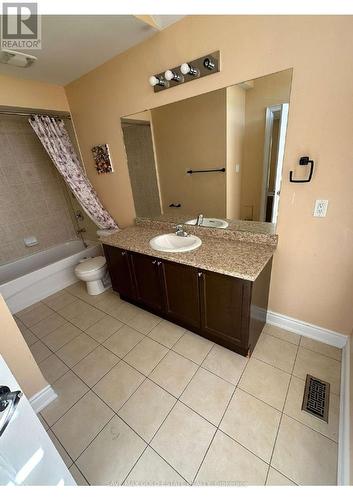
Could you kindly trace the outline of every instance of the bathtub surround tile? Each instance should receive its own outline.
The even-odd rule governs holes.
[[[103,345],[108,349],[121,358],[125,357],[143,338],[144,340],[144,335],[140,333],[126,325],[124,325],[115,333],[106,340]]]
[[[23,324],[29,328],[33,327],[37,323],[44,319],[53,314],[53,312],[46,304],[39,302],[35,304],[17,313],[16,312],[16,317],[20,319]]]
[[[290,374],[287,373],[252,357],[249,361],[246,367],[238,385],[239,388],[281,411],[282,411],[290,381]]]
[[[200,336],[188,331],[180,338],[180,339],[173,347],[174,351],[186,357],[197,364],[201,364],[211,349],[213,347],[214,343]]]
[[[269,463],[271,458],[277,432],[280,421],[281,413],[277,410],[237,388],[234,394],[220,425],[220,429],[225,433],[266,462]]]
[[[51,426],[85,394],[89,389],[87,385],[82,382],[73,372],[69,371],[55,382],[52,386],[58,397],[51,403],[47,407],[43,409],[41,413],[48,425]]]
[[[146,337],[142,341],[135,346],[125,357],[124,360],[132,366],[142,373],[147,376],[149,374],[168,352],[167,348],[156,342]]]
[[[320,485],[337,485],[337,444],[319,433],[283,414],[271,464],[274,468],[296,483],[309,486]]]
[[[117,413],[123,405],[137,389],[145,379],[143,375],[123,361],[120,361],[117,365],[110,370],[93,388],[93,391],[107,404]]]
[[[68,293],[64,290],[62,290],[58,292],[44,299],[43,298],[43,302],[55,311],[60,311],[60,308],[61,309],[77,300],[78,299],[74,296]]]
[[[335,393],[330,392],[329,408],[328,423],[317,418],[306,412],[301,409],[305,385],[305,381],[296,377],[292,377],[284,409],[284,413],[315,430],[327,437],[337,442],[338,442],[339,420],[339,398]]]
[[[100,343],[104,342],[106,340],[123,326],[123,323],[107,315],[106,314],[103,318],[93,325],[89,327],[86,331],[87,334],[95,340]]]
[[[66,413],[56,422],[52,429],[71,457],[76,460],[81,453],[98,434],[114,415],[113,411],[100,399],[91,391],[86,394]]]
[[[172,351],[169,351],[159,364],[158,364],[150,374],[149,378],[162,387],[178,399],[198,369],[198,365],[197,365],[188,359]]]
[[[342,349],[326,344],[322,342],[319,342],[310,338],[302,337],[301,339],[300,346],[323,355],[327,356],[341,362]]]
[[[248,360],[247,358],[215,344],[203,362],[202,367],[206,369],[234,385],[237,384],[243,372]]]
[[[259,458],[229,437],[219,430],[217,432],[208,451],[195,480],[195,484],[201,486],[243,486],[247,485],[252,486],[265,484],[268,465]]]
[[[127,320],[126,323],[133,328],[138,331],[145,335],[148,335],[154,327],[158,325],[161,321],[161,318],[150,313],[149,312],[140,310],[132,318]]]
[[[188,483],[164,460],[150,447],[148,446],[126,479],[123,484],[127,486],[186,486]]]
[[[209,445],[215,433],[216,428],[193,411],[178,401],[151,442],[151,447],[161,456],[183,477],[189,482],[192,482],[205,455]]]
[[[130,428],[117,416],[109,422],[77,460],[77,466],[91,485],[107,485],[116,486],[122,484],[132,468],[143,452],[146,447],[146,443]]]
[[[264,328],[263,329],[263,333],[277,337],[277,338],[291,343],[295,345],[299,345],[301,338],[301,336],[295,333],[286,330],[271,324],[265,324]]]
[[[199,414],[216,426],[218,426],[226,408],[234,391],[235,387],[231,384],[202,368],[198,370],[182,395],[180,400]]]
[[[39,363],[43,361],[51,355],[52,353],[45,344],[39,340],[38,341],[31,345],[30,348],[32,354],[36,362]]]
[[[181,337],[185,333],[185,329],[166,320],[162,320],[159,324],[154,327],[149,334],[149,337],[163,345],[168,348],[171,348]]]
[[[53,384],[57,380],[69,370],[69,367],[62,362],[55,354],[52,354],[43,361],[38,364],[39,367],[44,377],[49,384]]]
[[[32,332],[39,338],[41,339],[59,327],[67,323],[67,321],[61,316],[54,312],[54,313],[37,323],[31,327]]]
[[[301,379],[305,380],[307,374],[309,374],[330,383],[330,388],[332,392],[338,395],[340,392],[340,381],[341,363],[334,359],[302,347],[300,346],[294,368],[293,374]]]
[[[57,351],[57,356],[66,364],[71,368],[80,361],[88,354],[96,348],[99,344],[94,340],[90,337],[84,333],[83,333],[77,337]]]
[[[152,438],[172,408],[176,402],[175,398],[148,379],[146,379],[120,410],[118,414],[132,429],[146,441],[149,442]]]
[[[69,342],[83,333],[83,332],[73,325],[69,323],[67,323],[62,326],[56,329],[56,330],[45,337],[42,340],[51,350],[55,352]]]
[[[99,346],[95,349],[72,368],[73,372],[78,376],[91,388],[121,360],[111,352],[102,346]]]
[[[253,353],[253,357],[267,363],[288,373],[292,372],[298,348],[298,346],[266,334],[262,333],[257,343]]]

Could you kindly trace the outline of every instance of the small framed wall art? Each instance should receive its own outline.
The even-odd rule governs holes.
[[[98,174],[108,173],[112,173],[114,171],[113,168],[110,155],[109,148],[108,144],[100,144],[92,147],[92,152]]]

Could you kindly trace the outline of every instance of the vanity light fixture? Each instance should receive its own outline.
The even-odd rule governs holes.
[[[167,87],[167,83],[164,79],[162,75],[156,75],[158,76],[152,75],[149,79],[149,81],[150,85],[154,87],[158,87],[158,86],[162,88],[165,87]]]
[[[154,92],[158,92],[166,89],[216,73],[220,71],[220,51],[216,51],[206,55],[197,59],[187,62],[185,62],[180,65],[157,74],[151,76],[149,80],[150,84],[154,88]]]
[[[199,76],[199,70],[192,66],[187,63],[183,63],[180,67],[180,70],[183,75],[190,75],[195,77]]]
[[[182,75],[179,74],[172,70],[167,70],[166,72],[165,70],[164,76],[167,81],[172,81],[181,82],[183,79]]]
[[[215,63],[211,57],[206,57],[203,62],[204,67],[211,71],[215,68]]]

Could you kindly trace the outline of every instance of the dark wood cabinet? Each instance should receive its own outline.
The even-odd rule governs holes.
[[[132,268],[130,261],[130,256],[127,251],[114,247],[106,245],[103,245],[105,257],[106,257],[108,269],[109,269],[113,290],[118,292],[120,295],[135,299],[135,288],[133,279]]]
[[[124,300],[129,301],[216,342],[243,355],[249,355],[255,346],[266,320],[268,298],[272,259],[267,264],[257,279],[253,282],[164,260],[133,252],[128,252],[115,247],[103,245],[114,290],[118,291]]]
[[[206,335],[214,340],[218,339],[223,340],[230,345],[241,348],[244,343],[244,331],[242,319],[243,311],[244,289],[250,284],[247,281],[203,270],[200,274],[201,317],[201,326],[202,330]]]
[[[167,314],[170,320],[186,326],[188,328],[193,327],[199,329],[201,324],[200,319],[200,311],[199,288],[198,279],[199,281],[199,273],[197,269],[192,267],[183,265],[176,263],[164,261],[160,267],[162,271],[165,313]]]
[[[155,311],[161,311],[163,307],[162,289],[161,284],[160,270],[161,262],[156,259],[146,255],[134,253],[131,253],[130,256],[135,284],[135,299],[139,302],[149,307]]]

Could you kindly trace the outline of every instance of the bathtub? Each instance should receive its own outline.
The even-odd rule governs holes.
[[[4,298],[11,312],[15,313],[52,294],[78,281],[74,273],[74,268],[83,257],[93,257],[98,255],[102,255],[102,248],[100,244],[95,242],[86,242],[88,246],[86,249],[81,241],[76,240],[67,242],[4,265],[0,266],[0,293]]]

